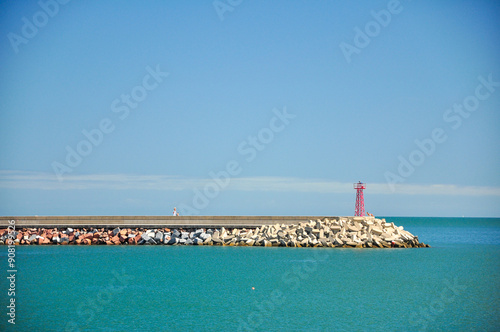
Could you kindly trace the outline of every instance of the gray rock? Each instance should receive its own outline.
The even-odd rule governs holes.
[[[181,232],[181,238],[185,240],[189,238],[189,233],[187,232]]]
[[[77,240],[80,235],[80,233],[79,232],[75,232],[74,235]]]
[[[194,242],[195,245],[201,245],[203,244],[203,240],[199,238],[195,238],[193,242]]]
[[[116,227],[118,228],[113,229],[113,236],[116,236],[118,233],[119,235],[120,229],[121,228]]]
[[[203,240],[208,240],[206,239],[211,238],[211,235],[206,233],[202,233],[199,235],[199,239],[200,238]]]
[[[149,234],[144,233],[141,235],[141,239],[147,242],[152,238],[148,235]]]
[[[74,232],[75,231],[71,228],[67,228],[68,235],[69,234],[70,234]]]
[[[28,240],[28,241],[32,242],[33,241],[37,238],[37,235],[34,234],[30,236]]]
[[[180,238],[179,240],[178,238],[178,243],[181,244],[186,244],[186,239],[184,239]]]
[[[171,245],[177,244],[177,243],[179,240],[179,238],[173,237],[171,237],[166,244]]]
[[[192,245],[194,243],[192,239],[187,239],[186,241],[185,239],[185,244],[188,245]]]
[[[164,235],[161,231],[157,231],[159,232],[156,232],[155,237],[156,242],[161,242],[159,243],[163,242],[164,236]]]
[[[172,232],[172,236],[176,238],[180,238],[181,237],[181,233],[176,229]]]
[[[60,238],[56,236],[57,237],[53,237],[52,240],[53,243],[60,243],[61,241],[61,239]]]

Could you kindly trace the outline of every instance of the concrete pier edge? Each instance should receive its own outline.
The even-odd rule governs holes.
[[[172,228],[225,227],[235,228],[256,227],[267,225],[281,224],[290,225],[308,221],[327,218],[335,220],[343,216],[0,216],[0,228],[9,226],[9,220],[15,220],[16,227],[42,227],[46,228],[57,227],[97,227],[101,228],[126,227],[134,228],[139,227],[146,227],[155,228],[168,227]]]

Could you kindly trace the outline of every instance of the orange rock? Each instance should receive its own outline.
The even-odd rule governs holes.
[[[78,245],[80,245],[82,243],[82,239],[78,239],[74,242]]]
[[[105,243],[108,245],[112,245],[115,244],[111,241],[106,241]]]
[[[93,238],[100,238],[101,237],[101,233],[100,232],[96,232],[93,234]]]
[[[97,244],[99,240],[97,240],[99,239],[94,237],[91,241],[92,244]]]
[[[121,233],[119,234],[124,236],[127,235],[127,230],[126,229],[122,229],[119,233]]]

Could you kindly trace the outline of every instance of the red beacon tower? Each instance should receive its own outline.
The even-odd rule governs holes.
[[[366,190],[366,184],[359,181],[358,183],[354,183],[354,189],[356,189],[357,190],[356,195],[355,216],[365,216],[364,198],[363,191],[365,188]]]

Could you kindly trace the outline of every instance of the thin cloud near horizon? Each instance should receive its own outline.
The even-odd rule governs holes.
[[[0,188],[38,190],[85,190],[92,189],[115,190],[157,190],[176,191],[191,190],[196,188],[201,189],[209,183],[214,183],[213,178],[191,178],[179,176],[161,175],[106,174],[69,175],[64,177],[64,181],[58,181],[57,177],[50,173],[22,171],[11,171],[1,170],[0,175]],[[231,178],[224,190],[247,191],[301,192],[306,193],[353,193],[353,183],[340,182],[321,179],[309,179],[292,177],[258,176],[256,177],[241,177]],[[392,194],[411,195],[480,196],[500,196],[500,187],[474,186],[465,186],[445,184],[395,184],[393,191],[387,183],[368,183],[367,191],[371,194],[379,194],[388,195]]]

